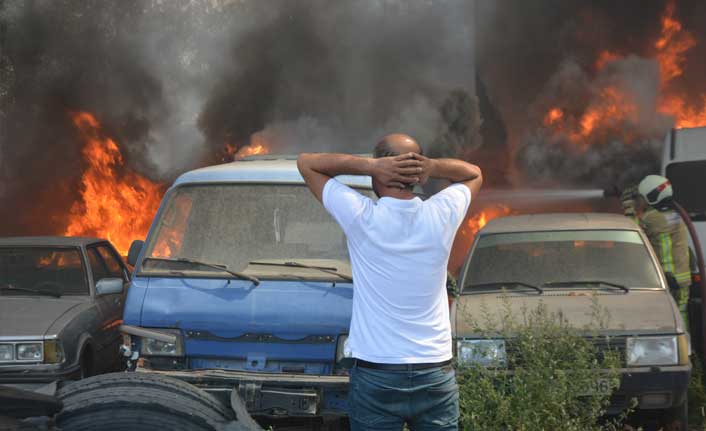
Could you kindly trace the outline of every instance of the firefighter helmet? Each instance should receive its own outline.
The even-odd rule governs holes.
[[[639,192],[650,205],[656,205],[664,200],[673,196],[673,189],[669,180],[663,176],[653,175],[649,175],[640,182],[638,188]]]

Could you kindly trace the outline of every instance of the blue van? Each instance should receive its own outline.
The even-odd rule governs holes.
[[[259,418],[304,417],[338,420],[346,415],[348,377],[345,362],[345,344],[350,321],[353,290],[350,265],[344,232],[311,194],[296,168],[296,157],[263,156],[192,171],[180,176],[166,194],[145,241],[134,241],[127,260],[135,267],[125,306],[123,327],[125,352],[131,369],[137,372],[170,376],[192,384],[227,402],[238,394],[250,414]],[[373,196],[370,177],[341,176],[337,180]]]

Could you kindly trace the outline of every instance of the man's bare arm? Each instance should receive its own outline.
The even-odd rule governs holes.
[[[414,184],[420,180],[419,174],[423,171],[423,163],[415,158],[411,153],[393,157],[387,157],[375,159],[344,154],[320,153],[303,153],[298,157],[297,164],[298,168],[307,185],[318,200],[322,202],[323,188],[328,180],[338,175],[370,175],[390,187],[402,187],[406,184]]]
[[[463,183],[471,190],[471,194],[475,198],[482,185],[483,179],[481,169],[477,166],[461,160],[455,159],[431,159],[421,155],[415,154],[415,159],[420,160],[423,165],[423,172],[420,177],[423,183],[429,178],[445,179],[454,183]]]

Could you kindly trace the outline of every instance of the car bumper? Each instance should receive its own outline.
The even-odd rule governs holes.
[[[235,388],[250,414],[254,416],[269,417],[304,416],[321,416],[326,417],[343,416],[347,414],[347,406],[346,402],[349,380],[348,376],[262,373],[224,370],[156,370],[138,367],[135,372],[153,373],[172,377],[192,384],[224,400],[228,399]]]
[[[689,381],[691,373],[691,365],[684,366],[629,368],[621,370],[621,384],[617,391],[613,394],[608,414],[617,414],[624,410],[632,405],[634,399],[637,403],[636,408],[640,410],[662,410],[681,405],[686,400]]]
[[[27,390],[33,390],[55,381],[59,381],[75,379],[80,376],[80,369],[79,365],[67,366],[63,365],[46,365],[22,366],[0,367],[0,385],[11,386]]]

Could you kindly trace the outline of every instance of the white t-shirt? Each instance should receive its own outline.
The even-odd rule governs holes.
[[[331,178],[323,189],[323,205],[345,231],[351,262],[354,287],[352,318],[347,348],[354,358],[380,363],[432,363],[452,359],[452,344],[446,284],[448,259],[456,232],[463,220],[471,200],[470,190],[463,184],[452,185],[425,201],[418,198],[407,200],[384,197],[376,202]]]

